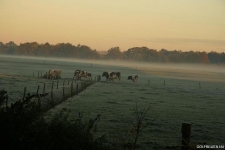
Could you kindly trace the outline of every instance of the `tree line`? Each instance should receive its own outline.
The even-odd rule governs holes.
[[[4,43],[0,42],[0,54],[19,55],[43,57],[53,57],[70,58],[91,59],[114,60],[140,61],[145,62],[171,63],[191,63],[216,64],[225,63],[225,52],[219,53],[214,51],[208,52],[210,53],[192,51],[184,52],[177,50],[169,51],[165,49],[162,49],[158,51],[154,49],[151,49],[147,47],[134,47],[122,52],[119,47],[112,47],[104,54],[99,53],[98,51],[94,50],[87,46],[78,44],[79,45],[75,46],[69,43],[61,43],[54,45],[50,45],[49,43],[41,44],[34,42],[21,43],[20,45],[16,45],[14,42],[10,41],[9,43]]]

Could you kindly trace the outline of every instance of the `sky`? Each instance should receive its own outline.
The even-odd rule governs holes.
[[[123,51],[133,47],[140,47],[144,46],[153,49],[159,50],[163,48],[168,50],[195,51],[204,51],[208,52],[212,51],[221,52],[225,52],[225,0],[0,0],[0,42],[7,43],[12,40],[17,44],[28,42],[38,42],[39,44],[49,42],[50,44],[65,43],[70,43],[74,45],[86,45],[98,51],[106,51],[112,47],[118,47]]]

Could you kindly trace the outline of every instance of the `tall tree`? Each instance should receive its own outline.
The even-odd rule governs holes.
[[[208,63],[209,63],[209,61],[208,56],[206,52],[200,52],[201,59],[201,63],[205,63],[203,64]]]
[[[119,47],[112,47],[112,48],[108,50],[107,55],[106,53],[105,58],[110,59],[122,59],[123,57],[123,56],[122,52],[121,52]]]

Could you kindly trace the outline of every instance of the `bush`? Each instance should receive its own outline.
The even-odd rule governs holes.
[[[48,150],[58,150],[56,149],[65,150],[77,149],[82,150],[99,150],[112,149],[109,145],[105,144],[108,142],[103,138],[95,139],[93,135],[93,131],[96,124],[99,120],[99,114],[95,119],[91,120],[87,123],[83,123],[81,115],[77,119],[73,121],[68,121],[68,113],[66,109],[62,109],[60,113],[52,117],[52,119],[48,120],[45,118],[44,113],[41,108],[37,103],[31,101],[31,97],[27,97],[23,100],[19,100],[10,106],[12,107],[4,106],[3,105],[7,98],[7,91],[0,91],[0,139],[1,149],[11,149]]]

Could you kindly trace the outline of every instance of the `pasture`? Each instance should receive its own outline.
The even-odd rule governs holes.
[[[62,78],[72,78],[75,70],[78,69],[85,70],[91,73],[93,78],[105,71],[114,71],[121,72],[121,81],[110,83],[106,82],[104,77],[101,82],[95,83],[82,92],[77,96],[70,97],[64,102],[47,112],[53,114],[58,112],[63,108],[70,110],[69,118],[73,119],[77,118],[79,112],[83,115],[83,119],[87,121],[94,118],[100,113],[101,119],[98,125],[98,129],[97,136],[104,134],[115,136],[120,136],[119,132],[130,132],[132,125],[128,122],[134,118],[133,110],[137,102],[138,109],[150,108],[148,114],[145,118],[144,122],[148,126],[141,132],[137,143],[141,145],[140,149],[163,149],[167,146],[179,148],[181,140],[181,123],[187,122],[192,124],[191,141],[197,144],[205,143],[209,145],[219,144],[224,146],[225,142],[224,136],[225,132],[225,72],[223,66],[222,71],[217,71],[203,70],[205,71],[167,68],[163,68],[163,64],[160,68],[155,67],[151,65],[143,67],[124,66],[114,66],[105,64],[91,63],[57,60],[48,60],[44,58],[32,58],[10,57],[0,56],[0,89],[5,89],[8,93],[10,98],[15,100],[22,97],[24,87],[29,88],[30,92],[35,92],[38,84],[49,83],[48,87],[50,87],[52,81],[48,79],[33,77],[31,73],[40,71],[44,72],[51,68],[62,70]],[[139,78],[137,85],[127,79],[127,75],[138,74]]]

